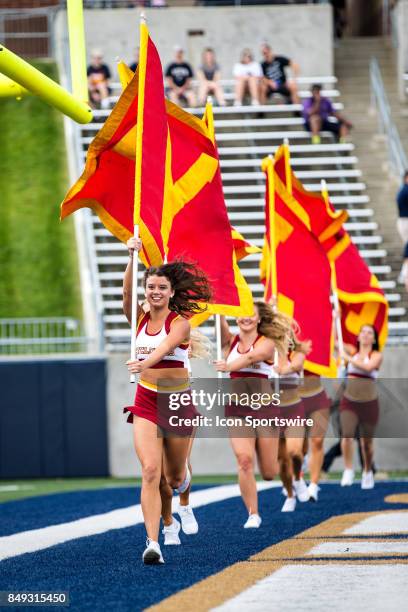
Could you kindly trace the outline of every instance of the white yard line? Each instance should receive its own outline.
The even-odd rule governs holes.
[[[408,542],[404,541],[396,540],[385,542],[381,541],[377,542],[363,541],[365,542],[347,541],[342,541],[338,542],[325,542],[314,547],[306,554],[316,556],[333,555],[349,555],[353,554],[370,555],[377,555],[401,553],[408,554]]]
[[[354,612],[384,612],[384,610],[404,610],[408,599],[408,564],[358,565],[354,564],[330,565],[288,565],[278,570],[220,606],[214,609],[218,612],[265,612],[265,610],[283,610],[287,612],[313,612],[330,608],[330,612],[343,612],[347,610]]]
[[[0,561],[8,558],[27,553],[31,553],[72,540],[104,533],[116,529],[120,529],[134,526],[144,522],[140,504],[64,523],[27,531],[16,533],[8,536],[0,537]],[[240,496],[239,486],[234,484],[212,487],[192,492],[190,496],[190,504],[194,508]],[[282,486],[279,482],[258,483],[258,491]],[[178,506],[178,498],[174,498],[173,503],[173,510]]]
[[[390,513],[382,514],[380,513],[374,516],[368,518],[345,530],[342,534],[349,535],[374,535],[398,533],[408,533],[408,512],[392,512]]]
[[[218,612],[265,612],[265,610],[283,610],[287,612],[313,612],[326,609],[329,605],[331,612],[343,612],[347,610],[354,612],[383,612],[390,609],[395,610],[405,609],[408,598],[408,564],[398,562],[386,564],[375,562],[370,564],[348,563],[347,555],[358,553],[365,555],[371,555],[408,552],[408,545],[407,541],[389,540],[385,542],[369,541],[363,542],[331,541],[322,543],[312,548],[306,555],[336,555],[343,554],[345,558],[343,562],[314,565],[289,563],[214,609]],[[343,531],[343,534],[364,535],[374,535],[391,533],[400,534],[408,532],[408,511],[407,512],[381,513],[363,520]]]

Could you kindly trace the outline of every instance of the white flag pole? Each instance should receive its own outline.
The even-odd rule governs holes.
[[[331,269],[331,285],[333,302],[335,314],[335,326],[338,349],[339,350],[341,367],[344,368],[345,364],[343,355],[344,353],[344,344],[341,323],[340,312],[340,305],[337,288],[337,284],[335,264],[332,260],[330,263]],[[328,202],[329,195],[328,193],[327,184],[325,180],[321,180],[321,192],[326,202]]]
[[[139,239],[140,202],[141,204],[141,182],[142,162],[143,146],[142,142],[143,134],[144,91],[146,74],[148,35],[145,16],[142,12],[140,16],[140,47],[139,70],[139,83],[138,100],[136,134],[135,177],[134,210],[134,237]],[[137,281],[138,269],[138,252],[135,252],[133,257],[132,278],[132,298],[131,321],[131,360],[136,360],[136,344],[137,310],[137,291],[138,285]],[[136,383],[136,374],[130,374],[130,383]]]
[[[217,361],[223,360],[222,359],[222,354],[221,331],[221,315],[216,313],[215,318],[215,324],[216,346],[216,351]],[[222,372],[218,372],[218,377],[219,379],[223,378],[223,374]]]

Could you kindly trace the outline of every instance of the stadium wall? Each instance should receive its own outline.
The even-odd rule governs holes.
[[[0,478],[34,478],[107,476],[109,472],[107,442],[106,385],[106,363],[104,358],[80,358],[76,357],[50,358],[9,357],[0,362],[0,386],[2,390],[0,414]]]
[[[276,52],[288,56],[300,64],[302,76],[333,75],[332,14],[330,5],[290,5],[285,6],[227,7],[183,7],[145,10],[152,38],[157,46],[164,66],[173,58],[173,45],[181,45],[186,51],[187,58],[195,68],[199,65],[202,49],[207,46],[214,46],[224,79],[231,77],[233,64],[238,61],[241,50],[245,47],[252,48],[256,58],[260,59],[259,45],[264,41],[268,41]],[[88,54],[95,47],[104,53],[105,62],[114,70],[117,58],[131,62],[139,40],[138,28],[139,12],[133,9],[99,10],[85,10],[86,39]],[[66,13],[60,10],[55,23],[56,42],[67,42]]]
[[[406,100],[406,92],[407,82],[403,80],[403,75],[408,72],[408,39],[407,35],[408,29],[408,0],[400,0],[395,8],[396,16],[394,23],[395,30],[394,34],[397,38],[397,66],[398,76],[399,92],[401,100]]]
[[[132,426],[126,422],[123,407],[133,404],[136,387],[129,383],[129,378],[125,363],[128,358],[128,354],[113,354],[108,357],[108,394],[107,399],[108,409],[109,462],[111,475],[119,477],[140,475],[140,466],[134,451],[133,444]],[[228,439],[203,439],[197,438],[194,443],[193,452],[193,467],[196,474],[229,474],[236,473],[236,463]],[[375,457],[378,468],[386,470],[406,469],[408,462],[408,446],[407,439],[382,438],[375,440]],[[394,395],[398,392],[399,405],[406,405],[407,401],[405,393],[408,379],[408,365],[406,357],[406,347],[390,347],[385,349],[383,366],[381,370],[381,376],[384,380],[391,378],[404,380],[405,384],[391,387]],[[214,378],[214,370],[208,363],[200,360],[192,360],[193,378]],[[325,447],[330,447],[334,442],[333,438],[327,438]],[[340,460],[335,464],[334,469],[341,470],[343,465]],[[359,469],[356,452],[356,468]]]

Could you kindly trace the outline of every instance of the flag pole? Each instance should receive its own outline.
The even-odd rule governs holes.
[[[138,99],[136,135],[135,181],[134,202],[134,237],[139,239],[140,208],[141,204],[141,182],[143,145],[143,126],[144,94],[146,73],[148,32],[145,15],[142,13],[140,16],[140,45],[139,68]],[[137,321],[138,259],[138,254],[133,258],[132,281],[131,331],[131,360],[136,360],[136,331]],[[130,374],[130,383],[136,383],[136,374]]]
[[[269,217],[269,242],[270,264],[268,281],[270,284],[274,309],[276,312],[278,308],[277,301],[278,297],[276,257],[276,225],[275,202],[274,160],[271,154],[269,155],[266,162],[266,167],[268,183],[268,195]],[[274,360],[274,364],[278,366],[278,352],[275,348]],[[279,392],[279,388],[276,388],[276,382],[275,384],[275,391]]]
[[[212,97],[208,95],[206,102],[204,118],[208,130],[208,134],[212,142],[215,143],[215,136],[214,121],[212,101]],[[216,357],[218,361],[222,360],[222,353],[221,330],[221,323],[220,314],[215,314],[215,326],[216,348]],[[219,379],[223,378],[222,372],[218,372],[217,375]]]
[[[335,261],[330,261],[331,273],[331,286],[334,305],[335,313],[335,325],[338,347],[340,358],[341,367],[344,368],[345,364],[343,356],[344,350],[344,344],[341,323],[340,315],[341,313],[337,287],[337,278],[335,265]],[[326,180],[321,180],[321,193],[327,205],[329,197]]]
[[[269,207],[269,245],[271,266],[269,271],[270,275],[271,291],[275,306],[277,306],[277,280],[276,257],[276,234],[275,211],[275,192],[274,169],[274,161],[271,155],[268,157],[267,168],[268,185],[269,201],[268,203]]]
[[[292,177],[290,161],[290,156],[289,139],[285,137],[284,142],[284,153],[285,167],[286,187],[288,192],[292,197],[293,193],[292,182]]]

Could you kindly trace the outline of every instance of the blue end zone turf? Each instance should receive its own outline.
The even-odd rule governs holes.
[[[196,536],[182,536],[182,546],[163,547],[166,565],[144,567],[141,562],[145,536],[144,526],[140,525],[68,542],[36,553],[27,554],[0,562],[0,590],[69,590],[72,610],[96,610],[135,611],[143,609],[237,562],[241,561],[275,543],[292,537],[302,531],[336,515],[354,512],[407,509],[407,504],[388,504],[383,501],[388,494],[408,493],[408,482],[379,482],[374,490],[363,491],[358,484],[343,489],[337,484],[323,484],[319,503],[298,504],[295,513],[279,513],[284,500],[279,488],[260,492],[260,513],[264,520],[259,530],[244,530],[242,526],[247,516],[240,497],[199,507],[195,512],[201,529]],[[137,502],[136,491],[129,489],[105,489],[101,491],[62,494],[7,504],[13,532],[18,521],[23,519],[25,529],[30,505],[43,511],[42,525],[54,524],[56,514],[67,520],[65,512],[74,517],[74,503],[83,504],[81,517]],[[18,517],[20,507],[23,516]]]

